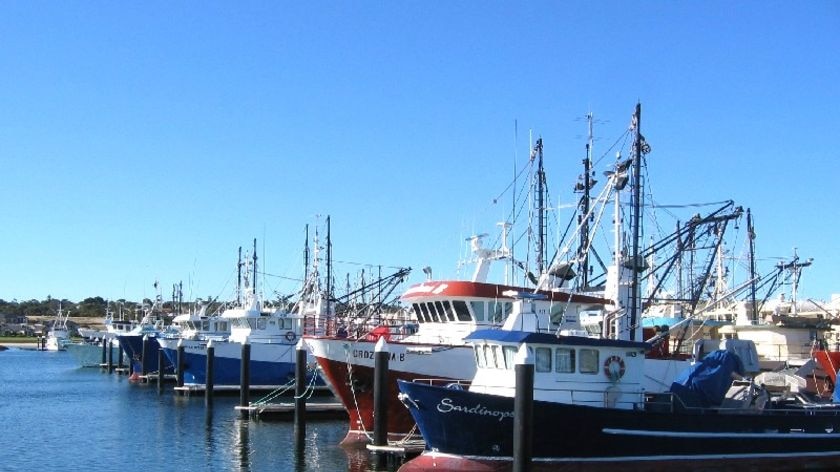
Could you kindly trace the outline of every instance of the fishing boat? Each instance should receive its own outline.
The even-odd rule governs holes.
[[[161,313],[163,303],[162,296],[158,293],[152,305],[143,308],[143,315],[139,323],[129,331],[124,333],[115,333],[120,349],[129,360],[133,380],[142,375],[157,372],[159,364],[159,346],[158,339],[166,328]],[[174,365],[165,360],[164,365],[165,371],[171,373]],[[155,289],[159,284],[155,282]]]
[[[248,288],[244,295],[244,304],[226,310],[219,316],[223,323],[230,323],[230,335],[226,337],[218,336],[184,337],[161,337],[158,341],[170,362],[176,364],[178,345],[184,347],[184,382],[188,384],[206,384],[207,347],[212,339],[214,349],[214,385],[239,385],[241,380],[241,360],[242,344],[248,342],[251,346],[250,360],[251,386],[280,386],[294,379],[295,348],[301,331],[300,319],[282,310],[264,310],[258,296]]]
[[[98,329],[86,327],[80,327],[78,330],[79,336],[86,340],[93,341],[97,341],[106,338],[113,338],[119,334],[126,334],[133,330],[140,324],[140,320],[134,319],[127,319],[124,314],[120,304],[119,314],[115,316],[114,312],[110,309],[112,302],[108,302],[106,306],[106,314],[103,323],[103,329]]]
[[[723,341],[726,350],[714,351],[676,378],[667,392],[643,389],[652,359],[645,356],[651,344],[626,340],[557,335],[536,330],[507,329],[513,326],[538,326],[540,316],[529,301],[517,306],[512,321],[501,330],[481,330],[469,335],[478,371],[466,388],[432,379],[399,382],[400,397],[413,416],[426,443],[426,451],[403,466],[400,472],[423,471],[509,470],[513,457],[514,428],[515,364],[530,356],[534,365],[532,443],[533,470],[717,470],[736,466],[766,470],[798,470],[804,465],[820,467],[840,465],[840,406],[814,402],[785,390],[773,392],[743,376],[756,374],[759,370],[754,345],[749,341]]]
[[[771,390],[755,375],[760,370],[755,344],[747,340],[725,340],[710,354],[705,339],[692,364],[652,354],[659,338],[643,341],[637,315],[641,312],[639,274],[639,222],[639,173],[645,152],[640,131],[640,108],[637,104],[631,128],[635,133],[632,164],[634,185],[632,250],[626,258],[617,244],[607,283],[610,301],[599,336],[546,331],[547,316],[536,305],[542,294],[519,293],[513,312],[501,330],[478,330],[467,337],[476,365],[476,374],[461,384],[432,378],[398,382],[400,397],[417,424],[426,445],[423,454],[405,464],[400,471],[486,471],[509,470],[514,459],[514,405],[517,391],[533,393],[533,416],[525,431],[532,431],[523,454],[534,470],[719,470],[797,470],[805,466],[836,468],[840,463],[840,406],[817,402],[784,388]],[[516,385],[517,364],[532,364],[535,370],[533,385]]]
[[[505,293],[510,291],[539,289],[544,298],[537,302],[540,310],[548,315],[546,329],[580,329],[579,318],[588,310],[600,311],[608,301],[602,297],[570,291],[565,285],[573,276],[566,264],[545,265],[544,253],[546,245],[542,236],[536,244],[540,256],[534,268],[537,276],[528,271],[529,286],[513,284],[511,275],[502,280],[490,281],[491,267],[497,263],[511,273],[513,267],[526,268],[525,264],[514,259],[512,249],[508,244],[511,223],[500,223],[500,244],[493,248],[484,247],[484,239],[489,235],[480,234],[467,238],[471,251],[474,269],[471,277],[464,280],[452,279],[433,279],[431,268],[424,268],[427,280],[409,287],[401,296],[401,302],[410,309],[402,324],[395,321],[367,324],[347,332],[305,337],[306,342],[333,391],[348,412],[350,426],[342,444],[370,442],[373,423],[374,346],[380,338],[386,338],[392,351],[387,381],[388,396],[395,398],[397,394],[397,380],[430,377],[455,380],[471,377],[475,372],[474,353],[463,338],[478,329],[499,327],[510,314],[514,300]],[[388,438],[395,441],[417,438],[416,424],[407,411],[396,401],[388,404]],[[541,138],[532,149],[531,160],[534,166],[536,213],[542,219],[544,212],[544,195],[543,148]],[[543,236],[547,234],[542,220],[534,233]]]
[[[59,308],[46,337],[45,346],[45,350],[50,351],[64,351],[67,344],[70,343],[70,335],[67,323],[70,312],[64,313],[59,303]]]
[[[214,350],[214,373],[213,382],[214,386],[241,385],[242,346],[247,342],[250,346],[250,386],[263,388],[283,386],[294,381],[295,371],[296,346],[303,331],[303,316],[300,311],[296,313],[264,304],[256,290],[257,271],[256,240],[252,257],[246,258],[244,274],[240,269],[237,287],[237,304],[223,311],[216,321],[229,328],[229,336],[209,335],[165,336],[158,339],[164,353],[173,365],[177,363],[178,345],[184,348],[184,384],[207,384],[207,350],[211,340]],[[323,384],[312,369],[308,378],[322,388]],[[315,302],[318,307],[324,306],[320,298]],[[244,267],[240,257],[239,268]]]
[[[84,339],[76,342],[72,342],[65,344],[65,350],[73,356],[79,367],[87,368],[90,367],[99,367],[102,363],[107,361],[107,351],[103,351],[102,342],[106,343],[106,349],[112,349],[112,355],[122,356],[123,354],[120,349],[118,340],[114,338],[98,341],[88,340]],[[111,359],[118,363],[120,359]]]

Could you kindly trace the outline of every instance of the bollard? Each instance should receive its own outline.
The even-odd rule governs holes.
[[[207,407],[211,407],[213,403],[214,375],[214,358],[215,350],[212,339],[207,342],[206,357],[206,369],[205,392],[205,404]]]
[[[149,340],[148,335],[144,335],[142,339],[142,347],[140,360],[141,368],[141,376],[145,377],[147,374],[147,370],[146,361],[149,351]]]
[[[164,357],[163,349],[159,347],[158,352],[158,365],[157,386],[158,394],[163,394],[164,376]]]
[[[306,382],[306,364],[307,354],[305,344],[301,337],[296,346],[295,383],[295,405],[294,424],[296,444],[302,447],[304,442],[306,427],[306,400],[304,397]]]
[[[532,441],[533,431],[533,396],[534,374],[534,361],[530,354],[526,345],[522,344],[515,357],[515,387],[513,433],[513,472],[525,472],[531,470]]]
[[[249,406],[250,380],[250,359],[251,347],[247,338],[242,342],[241,355],[241,366],[240,371],[241,375],[240,384],[240,406],[244,408]],[[249,414],[248,410],[242,409],[241,414],[242,418],[247,418]]]
[[[177,346],[177,355],[176,359],[177,363],[177,372],[176,383],[177,387],[184,387],[184,370],[185,366],[184,359],[184,350],[183,339],[179,339]]]
[[[388,380],[389,362],[390,354],[387,342],[384,337],[380,337],[375,346],[374,351],[375,362],[374,367],[374,421],[373,446],[386,446],[388,435],[388,420],[387,416],[388,400],[387,396],[388,388]]]
[[[108,347],[107,358],[107,370],[109,374],[113,373],[113,347],[109,343]]]

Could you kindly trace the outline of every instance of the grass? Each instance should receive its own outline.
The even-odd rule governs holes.
[[[39,338],[35,336],[0,336],[0,344],[30,343],[38,343]]]

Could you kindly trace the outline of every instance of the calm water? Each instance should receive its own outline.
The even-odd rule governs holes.
[[[369,471],[367,450],[347,450],[337,445],[346,432],[346,421],[309,422],[302,453],[295,452],[292,422],[240,420],[234,409],[239,396],[218,396],[211,409],[205,408],[203,396],[183,397],[175,395],[170,384],[160,396],[155,384],[133,384],[125,376],[104,374],[97,369],[78,368],[71,354],[11,348],[0,353],[0,470],[107,470],[127,464],[131,470],[298,471]]]

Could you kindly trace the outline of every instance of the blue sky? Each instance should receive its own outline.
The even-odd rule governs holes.
[[[653,150],[648,159],[650,185],[658,202],[709,202],[730,199],[753,210],[758,230],[757,248],[766,265],[797,250],[815,263],[803,277],[802,292],[820,300],[840,291],[840,255],[837,250],[840,113],[840,4],[831,1],[579,2],[18,2],[0,2],[0,159],[3,230],[0,234],[0,299],[153,298],[156,278],[166,289],[183,280],[187,298],[230,295],[238,248],[257,238],[263,271],[292,279],[300,277],[304,227],[331,215],[335,259],[342,261],[415,268],[412,280],[419,281],[427,264],[441,277],[455,275],[465,236],[477,232],[493,232],[510,207],[491,201],[510,183],[514,159],[525,162],[529,130],[544,139],[548,182],[557,201],[571,203],[584,147],[582,116],[590,110],[603,122],[596,126],[596,158],[625,130],[637,100],[643,104],[642,130]],[[268,289],[290,294],[295,283],[272,277]],[[337,266],[339,279],[361,265]]]

